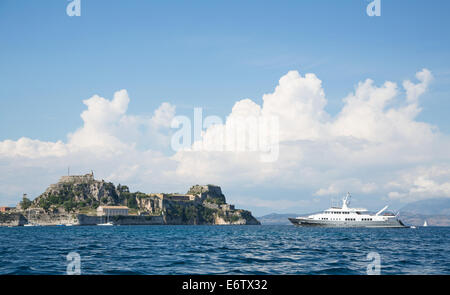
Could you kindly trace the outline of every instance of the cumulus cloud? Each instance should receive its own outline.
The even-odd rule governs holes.
[[[63,142],[59,141],[55,142],[44,142],[23,137],[16,141],[9,140],[5,140],[0,142],[0,157],[19,157],[38,158],[51,156],[55,156],[60,157],[66,155],[68,151],[66,146]]]
[[[2,184],[3,192],[7,194],[9,201],[14,196],[18,201],[21,194],[27,192],[33,197],[42,192],[49,183],[54,183],[61,175],[65,174],[69,166],[72,173],[88,173],[92,168],[98,176],[111,181],[126,183],[134,186],[138,189],[163,189],[165,185],[160,185],[159,180],[163,183],[165,169],[174,169],[172,162],[164,153],[170,140],[171,131],[168,125],[175,113],[175,106],[168,103],[162,103],[154,112],[152,116],[140,116],[127,114],[128,106],[130,99],[126,90],[121,90],[116,92],[111,100],[95,95],[83,101],[87,108],[81,115],[84,124],[72,133],[68,134],[66,141],[48,142],[27,138],[21,138],[16,141],[8,140],[0,141],[0,172],[2,176]]]
[[[268,186],[278,185],[284,187],[305,189],[318,196],[323,196],[340,194],[348,190],[367,195],[376,193],[383,196],[388,196],[389,192],[385,184],[390,181],[397,170],[401,170],[404,166],[427,165],[437,160],[450,161],[448,136],[439,133],[437,127],[415,120],[420,111],[419,98],[427,89],[432,79],[430,70],[424,69],[416,74],[419,83],[404,81],[402,90],[395,82],[388,81],[378,87],[373,80],[368,79],[358,84],[353,92],[343,99],[344,107],[334,118],[324,110],[327,103],[321,81],[313,74],[300,75],[297,71],[291,71],[281,78],[274,91],[263,96],[262,106],[249,99],[238,101],[234,106],[225,123],[212,126],[205,131],[201,141],[194,144],[205,145],[219,142],[234,117],[255,117],[276,116],[279,120],[279,143],[280,155],[277,161],[270,163],[263,163],[251,152],[245,151],[228,153],[197,151],[180,151],[173,157],[178,163],[176,174],[185,178],[229,181],[235,184],[248,184]],[[241,133],[253,133],[248,124],[241,124]],[[432,187],[439,185],[435,183],[426,183]],[[405,200],[413,191],[407,193]]]
[[[133,151],[138,144],[146,141],[163,143],[168,144],[170,135],[169,128],[170,122],[175,114],[175,106],[165,102],[161,104],[151,117],[127,115],[127,110],[130,99],[126,90],[115,91],[112,101],[97,95],[83,101],[87,108],[81,115],[83,126],[68,135],[67,141],[47,142],[26,138],[22,138],[17,141],[6,140],[0,142],[0,156],[6,157],[17,156],[30,158],[55,157],[61,157],[81,152],[87,152],[106,155],[115,155]]]
[[[298,200],[276,199],[277,200],[263,199],[254,197],[244,196],[237,197],[226,199],[229,201],[243,207],[254,206],[252,207],[266,208],[270,208],[273,210],[288,210],[294,208],[303,207],[311,205],[316,200]]]
[[[389,188],[393,190],[389,192],[388,196],[393,199],[397,199],[409,201],[415,200],[419,200],[436,197],[450,197],[450,165],[433,165],[428,167],[418,167],[398,172],[398,176],[396,180],[387,184],[388,189]]]
[[[169,128],[171,126],[171,122],[175,115],[176,110],[175,106],[174,106],[169,103],[165,102],[161,104],[159,108],[154,111],[154,114],[152,118],[151,117],[151,122],[156,128],[163,127]]]
[[[279,80],[279,84],[273,93],[265,94],[263,100],[262,114],[268,116],[277,116],[280,121],[280,141],[303,140],[311,140],[318,139],[324,136],[323,132],[324,124],[328,119],[328,114],[323,110],[327,102],[322,86],[322,82],[313,74],[307,74],[303,77],[296,71],[290,71]]]
[[[126,90],[120,90],[115,93],[111,101],[96,95],[82,102],[87,106],[87,110],[83,111],[81,115],[84,125],[74,133],[69,135],[68,145],[74,149],[83,149],[83,148],[100,150],[103,152],[110,151],[110,152],[126,150],[133,143],[125,143],[120,140],[118,134],[118,129],[120,129],[121,125],[130,121],[125,114],[127,110],[130,99]]]
[[[315,192],[315,196],[324,196],[337,195],[341,194],[346,191],[350,190],[354,193],[361,193],[365,194],[375,192],[378,188],[377,184],[373,183],[374,182],[368,183],[362,183],[358,178],[354,178],[348,179],[339,180],[333,183],[325,188],[321,188]]]
[[[416,84],[415,84],[408,80],[404,81],[403,84],[404,89],[405,87],[407,97],[407,101],[410,103],[417,104],[418,102],[418,98],[426,91],[428,87],[430,82],[432,81],[433,77],[431,73],[428,69],[423,69],[423,70],[417,73],[416,74],[416,78],[421,82]]]
[[[66,141],[46,142],[27,138],[0,141],[0,172],[3,176],[1,188],[10,195],[28,191],[40,192],[46,187],[33,181],[23,186],[17,185],[17,174],[47,184],[55,181],[69,165],[81,173],[93,169],[108,180],[129,184],[140,190],[149,191],[167,190],[182,191],[191,183],[214,183],[227,187],[254,188],[264,196],[240,199],[235,202],[257,206],[278,207],[282,208],[309,206],[314,196],[336,196],[348,191],[368,196],[386,197],[395,200],[405,201],[433,197],[450,197],[449,179],[450,173],[450,142],[447,135],[441,133],[436,126],[417,120],[421,97],[427,90],[433,78],[430,70],[424,69],[416,74],[416,82],[404,81],[399,88],[396,82],[387,81],[380,85],[370,79],[360,82],[343,100],[344,106],[335,117],[326,112],[327,101],[321,80],[312,73],[303,75],[293,70],[281,77],[273,92],[263,95],[261,105],[248,98],[237,101],[223,123],[219,120],[205,126],[201,138],[196,140],[190,149],[172,151],[169,146],[172,133],[171,124],[176,114],[176,108],[168,102],[163,103],[149,116],[133,115],[128,113],[130,98],[126,90],[117,91],[111,100],[95,95],[83,101],[87,108],[80,114],[84,124],[68,136]],[[260,153],[254,151],[254,143],[266,143],[266,153],[277,144],[277,161],[261,161]],[[265,188],[280,188],[295,190],[303,194],[286,197],[264,193]],[[274,129],[259,122],[268,122],[270,118],[277,118],[276,137],[272,137]],[[238,132],[248,139],[242,144],[237,136],[230,136],[228,130],[236,130],[236,123]]]

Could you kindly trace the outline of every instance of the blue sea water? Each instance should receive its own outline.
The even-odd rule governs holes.
[[[76,252],[81,256],[81,274],[343,274],[366,274],[367,267],[372,261],[367,259],[368,252],[378,252],[381,260],[381,274],[450,274],[450,227],[432,227],[412,229],[342,229],[320,228],[297,228],[293,226],[116,226],[112,227],[84,226],[82,227],[28,227],[0,228],[0,274],[65,274],[67,269],[67,253]]]

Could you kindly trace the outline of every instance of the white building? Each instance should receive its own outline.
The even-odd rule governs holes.
[[[125,206],[99,206],[97,209],[97,216],[113,216],[124,215],[128,215],[129,208]]]

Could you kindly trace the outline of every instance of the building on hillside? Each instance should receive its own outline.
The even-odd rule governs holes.
[[[62,176],[59,181],[61,183],[88,183],[94,181],[94,175],[92,171],[91,173],[83,175],[76,175]]]
[[[14,207],[10,207],[2,206],[0,208],[0,212],[3,213],[5,213],[6,212],[14,209]]]
[[[184,202],[194,201],[196,200],[196,196],[195,195],[179,194],[163,194],[163,199],[173,201],[186,201]]]
[[[150,194],[147,196],[154,197],[155,197],[162,201],[164,200],[169,201],[182,201],[187,202],[192,201],[196,201],[200,200],[200,197],[198,195],[184,194],[171,194],[161,193],[158,193],[154,194]]]
[[[231,211],[235,210],[235,206],[230,204],[222,204],[220,205],[220,209],[222,209],[224,211]]]
[[[127,216],[129,212],[129,208],[126,206],[99,206],[97,209],[97,216],[116,216],[123,215]]]

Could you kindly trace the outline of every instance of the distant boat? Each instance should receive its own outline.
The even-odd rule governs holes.
[[[428,226],[427,221],[425,219],[423,226],[424,227]]]
[[[113,222],[109,222],[105,223],[97,224],[99,226],[113,226],[114,225]]]
[[[38,224],[32,223],[28,223],[23,225],[25,226],[23,227],[30,227],[41,226]]]
[[[27,219],[28,223],[23,225],[26,227],[29,227],[40,226],[39,224],[30,222],[31,217],[30,212],[30,210],[28,210],[28,221]]]
[[[107,220],[106,218],[106,223],[104,223],[96,224],[99,226],[113,226],[114,224],[113,222],[109,221],[109,213],[108,211]]]

